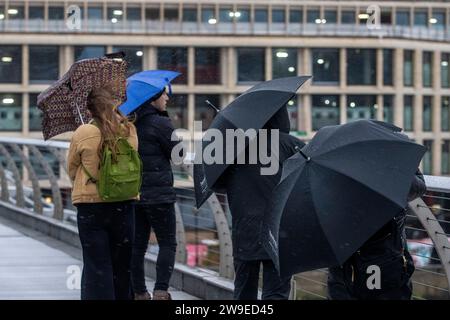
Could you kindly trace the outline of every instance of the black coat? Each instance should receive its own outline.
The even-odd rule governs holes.
[[[171,137],[174,130],[173,126],[167,112],[161,112],[148,103],[137,109],[135,123],[137,130],[139,147],[137,147],[143,163],[143,177],[141,189],[140,202],[149,204],[172,203],[176,201],[176,194],[173,187],[174,178],[170,162],[172,150],[179,141],[171,141]]]
[[[263,247],[260,241],[260,235],[263,229],[264,212],[266,207],[269,203],[272,191],[279,181],[281,177],[282,168],[281,166],[282,162],[294,154],[296,146],[303,147],[304,143],[289,134],[289,121],[287,110],[282,110],[278,113],[264,127],[268,129],[280,129],[279,134],[279,169],[277,174],[273,175],[260,175],[260,168],[267,166],[262,166],[258,160],[258,164],[239,164],[231,165],[225,172],[220,181],[219,186],[226,189],[230,211],[232,216],[232,231],[233,253],[234,258],[244,260],[255,260],[270,259]],[[270,141],[267,146],[270,148]]]

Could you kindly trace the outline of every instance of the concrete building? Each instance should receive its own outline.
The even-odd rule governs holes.
[[[377,1],[378,7],[370,7],[374,1],[240,0],[160,0],[57,1],[53,0],[0,0],[0,134],[9,136],[40,137],[40,113],[36,106],[36,95],[64,73],[74,61],[119,50],[126,52],[130,65],[130,74],[145,69],[174,69],[183,73],[173,87],[175,95],[169,110],[177,127],[193,130],[193,121],[202,119],[206,128],[215,112],[203,102],[207,99],[222,108],[256,82],[278,77],[313,74],[314,80],[303,87],[296,98],[289,102],[293,133],[308,141],[321,126],[343,123],[361,118],[373,118],[391,122],[404,128],[410,137],[430,148],[423,161],[423,172],[435,175],[450,175],[450,3],[445,1]],[[72,4],[79,7],[67,22],[65,18]],[[73,21],[80,21],[80,29],[73,28]]]

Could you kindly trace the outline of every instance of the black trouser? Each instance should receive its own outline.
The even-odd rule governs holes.
[[[154,290],[160,290],[167,291],[169,287],[169,282],[173,271],[175,260],[177,242],[176,241],[176,221],[174,207],[174,203],[168,204],[157,204],[153,205],[145,204],[136,204],[135,209],[135,240],[133,246],[132,260],[131,267],[133,289],[135,293],[143,293],[147,291],[145,283],[144,262],[144,257],[147,250],[151,229],[153,227],[158,243],[159,249],[156,266],[156,281]]]
[[[290,284],[291,277],[284,278],[280,278],[272,260],[255,260],[247,261],[238,259],[234,259],[235,275],[234,288],[234,299],[239,300],[257,300],[259,275],[261,262],[263,265],[263,277],[262,300],[287,300],[289,297],[291,285]]]
[[[126,202],[102,203],[85,203],[76,205],[78,213],[77,218],[80,241],[82,246],[83,260],[83,267],[81,289],[81,300],[112,300],[116,299],[125,300],[131,298],[130,267],[134,225],[134,207],[131,201]]]

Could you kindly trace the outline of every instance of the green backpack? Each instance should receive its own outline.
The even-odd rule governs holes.
[[[110,149],[105,146],[100,164],[99,173],[99,178],[95,179],[82,164],[84,170],[90,179],[88,180],[97,184],[99,194],[103,201],[108,202],[117,202],[131,199],[139,195],[142,179],[142,163],[138,153],[129,143],[126,138],[121,137],[117,139],[117,148],[116,159],[113,159],[112,153]]]

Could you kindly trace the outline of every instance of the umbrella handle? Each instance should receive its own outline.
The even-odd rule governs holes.
[[[311,157],[307,156],[298,146],[295,146],[295,148],[297,151],[298,152],[305,158],[307,162],[310,162],[311,161]]]
[[[212,104],[209,100],[205,100],[206,103],[216,111],[216,113],[219,113],[220,111],[217,107]]]

